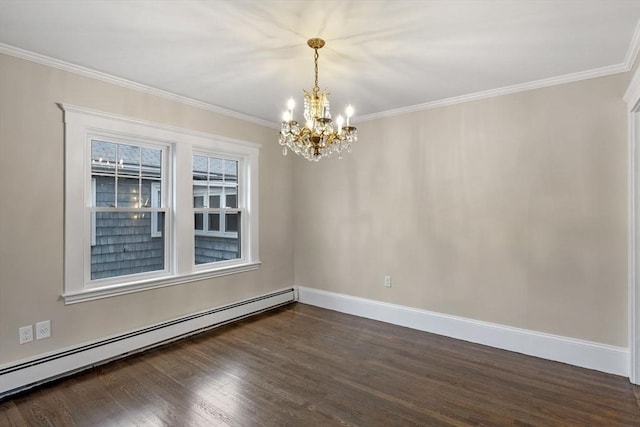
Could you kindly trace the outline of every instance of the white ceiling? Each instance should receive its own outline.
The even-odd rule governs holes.
[[[560,77],[601,75],[627,70],[638,48],[638,34],[634,35],[640,16],[640,0],[441,0],[437,1],[379,0],[307,0],[112,1],[101,0],[0,0],[0,42],[5,52],[15,47],[274,123],[279,121],[287,98],[292,95],[300,102],[303,90],[313,87],[313,51],[305,45],[308,38],[320,36],[328,42],[319,52],[319,86],[329,88],[334,113],[352,102],[359,116],[375,117],[396,110],[409,110],[451,98]]]

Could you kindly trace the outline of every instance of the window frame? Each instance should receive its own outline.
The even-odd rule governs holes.
[[[64,286],[62,297],[66,304],[91,300],[161,287],[193,282],[203,279],[254,270],[259,267],[258,165],[260,145],[253,143],[97,111],[68,104],[58,104],[64,113],[65,157],[65,209]],[[127,275],[90,281],[92,233],[96,222],[92,220],[93,187],[91,177],[91,139],[129,144],[167,147],[167,154],[163,159],[166,172],[161,182],[162,208],[165,213],[165,269],[161,271]],[[193,202],[192,155],[196,152],[215,153],[228,158],[237,158],[242,165],[246,191],[245,212],[240,218],[243,222],[241,258],[219,262],[195,265]],[[159,209],[152,206],[149,211]]]

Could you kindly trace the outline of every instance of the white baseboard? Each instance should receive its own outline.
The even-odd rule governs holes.
[[[629,373],[629,349],[523,329],[433,312],[362,298],[305,287],[297,287],[299,302],[349,314],[398,325],[524,354],[627,377]]]
[[[50,353],[25,360],[0,366],[0,398],[19,392],[37,385],[90,367],[197,333],[295,301],[295,291],[292,287],[257,297],[205,311],[125,333]]]

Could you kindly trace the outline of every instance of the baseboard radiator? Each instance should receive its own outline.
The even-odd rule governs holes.
[[[197,313],[129,332],[18,362],[11,363],[0,367],[0,399],[45,383],[139,352],[202,332],[294,302],[296,297],[294,288],[287,288],[264,295]]]

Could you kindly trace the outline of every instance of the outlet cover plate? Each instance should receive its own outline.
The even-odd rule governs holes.
[[[389,275],[385,275],[384,280],[384,286],[387,287],[391,287],[391,276]]]
[[[29,326],[24,326],[19,328],[19,342],[20,344],[24,344],[33,341],[33,328],[30,324]]]
[[[46,319],[46,321],[37,322],[36,325],[36,339],[38,340],[50,337],[51,333],[50,321]]]

